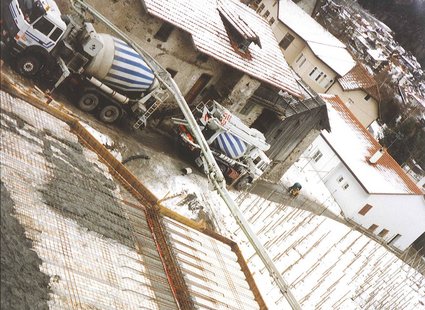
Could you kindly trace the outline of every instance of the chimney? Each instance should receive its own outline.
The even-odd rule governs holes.
[[[369,163],[373,164],[373,165],[377,163],[380,158],[382,157],[385,152],[385,148],[383,147],[382,147],[372,155],[369,159]]]

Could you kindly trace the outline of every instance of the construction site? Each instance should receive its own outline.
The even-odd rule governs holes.
[[[1,103],[1,130],[0,151],[1,175],[1,309],[292,309],[425,309],[425,262],[421,252],[410,248],[403,252],[397,251],[344,218],[332,196],[309,171],[311,159],[301,154],[278,183],[260,179],[247,189],[239,190],[228,186],[223,191],[213,177],[209,178],[189,160],[177,151],[167,123],[153,122],[140,131],[102,122],[92,114],[81,111],[65,92],[47,93],[36,78],[27,79],[14,70],[10,59],[2,54],[0,99]],[[295,180],[303,183],[303,191],[294,198],[288,190]],[[120,4],[128,10],[131,6],[128,2]]]

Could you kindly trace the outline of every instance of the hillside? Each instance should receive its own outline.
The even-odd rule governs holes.
[[[395,38],[403,47],[414,55],[423,68],[425,67],[425,12],[425,1],[421,0],[377,0],[373,1],[363,0],[358,0],[359,4],[368,10],[380,20],[389,26],[395,32]]]

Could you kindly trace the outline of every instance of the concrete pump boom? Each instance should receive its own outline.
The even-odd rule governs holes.
[[[229,209],[244,233],[274,280],[292,308],[297,310],[301,308],[298,302],[295,298],[290,290],[288,285],[276,267],[265,249],[234,201],[227,190],[225,181],[222,173],[218,166],[206,140],[205,139],[189,107],[175,82],[167,71],[151,56],[138,45],[128,36],[90,5],[80,0],[70,0],[73,8],[78,13],[83,15],[85,10],[119,36],[136,51],[141,54],[154,73],[157,78],[161,83],[172,95],[175,99],[185,118],[197,142],[201,149],[201,154],[206,174]]]

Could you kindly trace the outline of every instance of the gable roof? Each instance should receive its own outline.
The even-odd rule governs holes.
[[[380,100],[379,90],[376,82],[372,75],[370,74],[364,66],[358,63],[355,67],[342,77],[338,79],[338,81],[344,91],[351,90],[355,90],[362,89],[368,93],[371,96],[377,100]]]
[[[385,152],[376,164],[372,164],[367,160],[378,151],[382,147],[373,137],[354,115],[345,105],[338,96],[322,94],[321,97],[327,102],[328,108],[328,112],[331,128],[331,132],[322,132],[323,137],[367,192],[373,194],[407,194],[422,195],[422,193],[416,185],[405,173],[400,166],[391,156],[388,152]]]
[[[351,70],[356,64],[352,57],[346,49],[346,45],[344,44],[330,33],[310,16],[294,3],[290,0],[279,0],[278,19],[293,31],[305,41],[311,49],[314,54],[339,75],[343,76]]]
[[[191,34],[196,49],[230,66],[264,82],[284,90],[298,97],[302,96],[295,78],[280,49],[269,24],[260,16],[243,4],[235,0],[218,1],[214,0],[184,0],[142,0],[147,12]],[[249,45],[250,57],[244,57],[233,48],[219,12],[242,34],[245,34],[245,38],[255,39],[257,37],[261,40],[261,47],[254,44]]]

